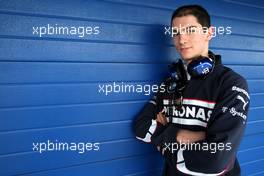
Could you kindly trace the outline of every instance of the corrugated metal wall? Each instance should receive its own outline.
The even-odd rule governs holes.
[[[51,176],[66,175],[160,175],[162,164],[161,158],[152,147],[135,140],[132,130],[132,122],[136,115],[150,97],[139,93],[111,93],[107,95],[99,91],[99,85],[111,84],[115,82],[121,84],[151,84],[159,82],[166,72],[167,65],[178,56],[168,36],[164,36],[164,26],[169,24],[171,12],[178,6],[191,3],[197,3],[203,5],[212,15],[213,26],[232,26],[232,35],[220,35],[214,38],[211,44],[211,48],[214,52],[222,54],[224,63],[243,75],[248,80],[251,96],[251,109],[246,133],[239,151],[239,157],[243,171],[243,175],[264,175],[264,127],[263,115],[264,111],[264,48],[264,21],[264,4],[261,0],[252,2],[248,0],[189,1],[157,0],[96,0],[84,1],[80,0],[70,1],[55,0],[51,1],[30,0],[20,1],[0,1],[0,176],[19,175],[47,175]],[[76,151],[48,151],[41,153],[33,150],[33,143],[49,141],[53,142],[100,143],[100,149],[88,151],[81,154]],[[80,37],[76,35],[45,35],[41,37],[34,33],[33,28],[49,25],[53,26],[65,26],[69,27],[88,26],[92,27],[91,34]]]

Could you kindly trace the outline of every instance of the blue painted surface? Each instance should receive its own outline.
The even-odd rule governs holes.
[[[150,96],[136,93],[111,93],[107,95],[99,91],[98,85],[106,85],[115,82],[121,84],[154,84],[159,82],[166,72],[167,64],[177,58],[177,54],[169,37],[164,35],[164,26],[169,24],[171,12],[179,5],[197,3],[203,5],[212,16],[213,26],[232,26],[232,35],[219,35],[212,40],[211,48],[214,52],[222,55],[223,62],[245,77],[249,84],[251,99],[251,105],[247,128],[238,155],[242,167],[243,175],[264,175],[264,139],[263,117],[264,111],[264,34],[263,30],[264,24],[264,4],[261,0],[252,2],[248,0],[187,1],[153,0],[83,0],[67,1],[57,0],[49,1],[31,0],[19,1],[0,1],[0,158],[0,176],[22,175],[42,176],[75,175],[135,175],[139,176],[160,175],[162,164],[161,158],[152,147],[135,140],[132,128],[132,121]],[[74,151],[51,151],[39,153],[32,150],[32,142],[47,142],[47,140],[53,141],[70,142],[100,143],[99,151],[88,151],[81,153]],[[80,37],[76,35],[45,35],[41,37],[33,34],[33,27],[47,26],[47,24],[55,26],[99,26],[99,34],[87,35]]]

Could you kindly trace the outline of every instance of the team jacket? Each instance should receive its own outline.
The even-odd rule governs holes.
[[[186,87],[183,92],[183,104],[180,109],[175,107],[170,94],[164,93],[158,93],[147,104],[140,113],[135,122],[135,131],[137,139],[153,144],[165,150],[164,155],[165,163],[163,175],[169,176],[192,175],[197,176],[240,175],[240,168],[236,158],[236,154],[246,123],[250,99],[247,84],[244,78],[231,69],[226,67],[221,64],[220,56],[215,56],[215,66],[212,72],[203,78],[191,78],[188,82]],[[179,129],[185,129],[195,131],[203,131],[207,134],[205,140],[197,141],[197,148],[188,148],[180,145],[176,140],[176,134]],[[164,126],[156,121],[156,114],[162,110],[165,111],[165,115],[171,122]]]

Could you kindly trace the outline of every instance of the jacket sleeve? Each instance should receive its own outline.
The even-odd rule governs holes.
[[[236,154],[245,127],[249,105],[250,98],[248,92],[247,83],[242,77],[232,81],[228,81],[222,88],[222,92],[221,92],[216,105],[212,114],[211,118],[208,123],[208,127],[206,133],[206,140],[201,141],[180,147],[174,154],[174,158],[176,165],[177,170],[188,175],[206,176],[221,175],[228,170],[228,165],[232,164]]]
[[[155,96],[148,102],[140,113],[135,121],[134,126],[136,137],[138,139],[144,142],[151,143],[153,143],[153,140],[157,134],[162,132],[164,128],[163,125],[156,121],[156,116],[158,112],[162,110],[162,105],[160,99],[160,95],[159,93]]]
[[[156,121],[156,117],[159,112],[163,110],[163,97],[165,89],[165,85],[166,84],[162,83],[158,92],[145,106],[136,119],[134,125],[134,129],[136,136],[136,138],[142,141],[147,143],[151,143],[162,148],[165,142],[176,142],[176,133],[175,128],[172,128],[172,125],[168,124],[167,125],[163,125],[160,123]],[[171,134],[175,134],[175,137],[173,138],[174,135],[168,135],[169,133]]]

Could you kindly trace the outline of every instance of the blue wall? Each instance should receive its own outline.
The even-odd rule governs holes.
[[[99,91],[98,85],[109,84],[113,82],[132,84],[153,84],[159,82],[165,74],[167,65],[177,57],[175,50],[168,36],[164,36],[164,26],[169,24],[171,12],[178,6],[191,3],[198,3],[204,6],[212,16],[213,26],[232,26],[232,35],[220,35],[214,38],[211,44],[211,48],[214,52],[222,54],[223,62],[241,74],[248,80],[251,96],[251,105],[247,128],[238,154],[244,175],[264,175],[263,167],[264,163],[264,122],[263,118],[264,110],[264,30],[264,4],[261,0],[252,2],[248,0],[187,1],[159,0],[90,0],[84,1],[80,0],[70,1],[54,0],[50,1],[30,0],[18,1],[0,1],[0,176],[19,175],[47,175],[51,176],[70,175],[131,175],[136,176],[160,175],[162,164],[162,159],[152,146],[141,143],[135,139],[132,129],[132,121],[150,96],[136,93],[114,93],[106,95]],[[81,154],[75,151],[49,151],[41,153],[32,150],[34,142],[47,142],[47,140],[65,142],[81,142],[100,143],[99,151],[92,150]],[[100,33],[81,37],[74,35],[47,35],[40,37],[33,33],[33,27],[47,26],[47,24],[62,26],[99,26]]]

